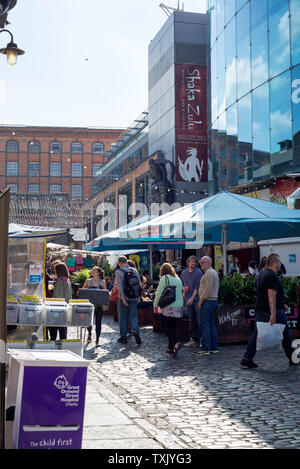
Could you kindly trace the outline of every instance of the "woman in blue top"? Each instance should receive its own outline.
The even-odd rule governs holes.
[[[104,272],[99,266],[94,266],[90,273],[92,278],[86,280],[82,288],[105,289],[106,289],[106,282],[104,279]],[[96,310],[94,310],[96,321],[96,347],[100,346],[99,345],[99,340],[101,333],[103,310],[101,305],[94,305]],[[87,328],[89,334],[87,340],[89,342],[91,342],[92,336],[92,325]]]

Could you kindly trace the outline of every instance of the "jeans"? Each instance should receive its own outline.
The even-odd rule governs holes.
[[[179,318],[172,317],[168,317],[161,314],[160,317],[162,326],[164,331],[167,336],[169,341],[168,348],[173,351],[175,345],[178,341],[177,339],[177,335],[176,330],[177,332],[177,324],[179,320]]]
[[[199,321],[199,315],[198,300],[197,302],[193,301],[195,302],[191,305],[187,305],[187,309],[189,318],[189,328],[190,338],[192,338],[195,342],[199,343],[201,337]]]
[[[96,341],[98,341],[100,337],[102,328],[102,324],[103,310],[101,305],[95,305],[95,309],[94,312],[96,325],[95,330],[96,328]],[[87,329],[90,336],[92,333],[92,326],[87,327]]]
[[[276,323],[281,324],[285,324],[286,326],[283,332],[283,338],[282,345],[286,355],[290,360],[294,350],[292,346],[292,341],[290,335],[285,312],[286,311],[280,310],[276,314]],[[244,358],[245,360],[252,361],[256,353],[256,343],[258,331],[257,332],[257,327],[255,324],[255,328],[248,342],[247,349]],[[270,317],[270,313],[260,313],[256,312],[255,317],[256,321],[263,322],[269,322]]]
[[[218,335],[215,323],[215,318],[218,305],[218,300],[204,300],[201,308],[199,313],[200,319],[200,330],[202,338],[202,348],[207,351],[218,350]]]
[[[139,334],[138,320],[137,311],[137,300],[127,300],[128,306],[125,306],[122,300],[120,298],[118,304],[119,318],[120,334],[121,338],[127,340],[128,324],[128,320],[132,321],[131,322],[131,328],[133,333]]]

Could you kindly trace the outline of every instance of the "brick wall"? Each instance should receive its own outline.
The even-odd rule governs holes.
[[[28,193],[30,184],[38,184],[41,195],[50,193],[50,185],[57,184],[61,186],[61,192],[71,194],[72,185],[82,186],[82,200],[90,199],[92,194],[93,164],[103,164],[107,161],[106,152],[110,150],[111,145],[124,129],[99,129],[77,128],[35,127],[14,127],[2,126],[0,130],[0,190],[11,184],[16,184],[19,193]],[[61,162],[61,176],[50,176],[50,162]],[[28,176],[28,162],[39,163],[39,176]],[[71,172],[72,163],[82,163],[82,176],[73,178]],[[18,162],[18,172],[17,176],[7,174],[7,162]],[[83,148],[83,153],[71,153],[71,142],[82,142]],[[62,153],[51,153],[49,144],[54,141],[62,144]],[[97,142],[104,144],[104,154],[92,153],[92,145]],[[18,152],[7,152],[7,141],[14,141],[18,143]],[[38,154],[30,151],[30,142],[39,142],[40,148]]]

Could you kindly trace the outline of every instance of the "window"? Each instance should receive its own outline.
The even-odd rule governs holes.
[[[269,83],[264,84],[253,91],[252,96],[252,109],[253,143],[253,149],[263,152],[270,152],[270,129],[269,106]]]
[[[53,194],[61,193],[61,185],[59,184],[53,184],[51,185],[50,186],[50,193]]]
[[[61,142],[51,142],[50,145],[50,152],[53,153],[61,153],[62,149],[62,145]]]
[[[39,194],[40,190],[40,188],[39,184],[29,184],[28,187],[28,193],[31,194]]]
[[[100,143],[96,142],[98,143],[93,143],[92,150],[92,152],[98,154],[102,154],[104,151],[104,144],[102,143]]]
[[[50,176],[54,176],[59,177],[61,176],[61,163],[59,162],[50,162]]]
[[[28,165],[28,175],[31,176],[39,176],[40,172],[40,163],[38,162],[29,162]]]
[[[220,34],[224,27],[224,0],[218,0],[216,4],[216,24],[217,32],[216,30],[217,36]]]
[[[232,17],[234,16],[235,12],[235,0],[225,0],[225,23],[227,24]]]
[[[252,0],[251,5],[251,57],[252,65],[251,69],[252,75],[252,88],[255,88],[266,81],[268,78],[268,35],[267,31],[268,27],[267,18],[267,0]]]
[[[253,179],[258,180],[270,176],[270,127],[269,104],[269,84],[267,82],[252,92],[252,104],[253,148]]]
[[[72,177],[81,177],[82,175],[82,163],[72,163],[71,173]]]
[[[72,185],[71,188],[71,192],[72,198],[77,198],[82,199],[82,186],[80,185]]]
[[[82,153],[83,151],[83,144],[80,142],[73,142],[71,145],[71,153]]]
[[[225,40],[226,46],[226,51],[225,55],[226,61],[226,103],[227,107],[236,101],[237,94],[236,85],[237,74],[236,67],[236,37],[235,18],[233,18],[231,22],[227,25],[225,32],[226,36]]]
[[[29,141],[28,148],[28,152],[33,153],[39,153],[40,151],[40,143],[36,141],[31,141],[30,143]]]
[[[237,15],[237,86],[238,98],[249,92],[251,88],[250,79],[250,22],[249,3],[242,8]]]
[[[282,150],[282,142],[292,141],[291,99],[291,93],[290,89],[291,83],[291,73],[289,71],[271,80],[270,85],[270,116],[271,138],[271,153],[276,153]],[[284,146],[285,150],[288,147]]]
[[[7,162],[6,165],[6,175],[9,176],[18,176],[18,162]]]
[[[97,172],[103,165],[100,163],[93,163],[93,177],[96,177],[97,176]]]
[[[296,65],[296,64],[300,63],[300,4],[299,0],[291,0],[291,32],[292,54],[292,65]]]
[[[18,185],[16,184],[8,184],[10,188],[12,194],[13,193],[17,193],[18,191]]]
[[[9,152],[18,152],[19,146],[18,142],[16,141],[10,140],[12,141],[8,141],[6,145],[6,151]]]
[[[290,41],[289,0],[274,0],[269,3],[269,49],[270,71],[270,76],[271,78],[285,70],[287,70],[290,66]]]
[[[222,32],[217,41],[217,70],[218,78],[217,82],[218,98],[218,116],[225,110],[226,106],[226,86],[225,63],[225,34],[226,33]]]

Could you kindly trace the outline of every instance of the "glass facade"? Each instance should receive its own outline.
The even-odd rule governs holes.
[[[215,190],[267,179],[300,170],[300,0],[209,0],[209,7],[211,74],[211,89],[209,105],[211,118],[210,127],[210,153],[214,163]]]

